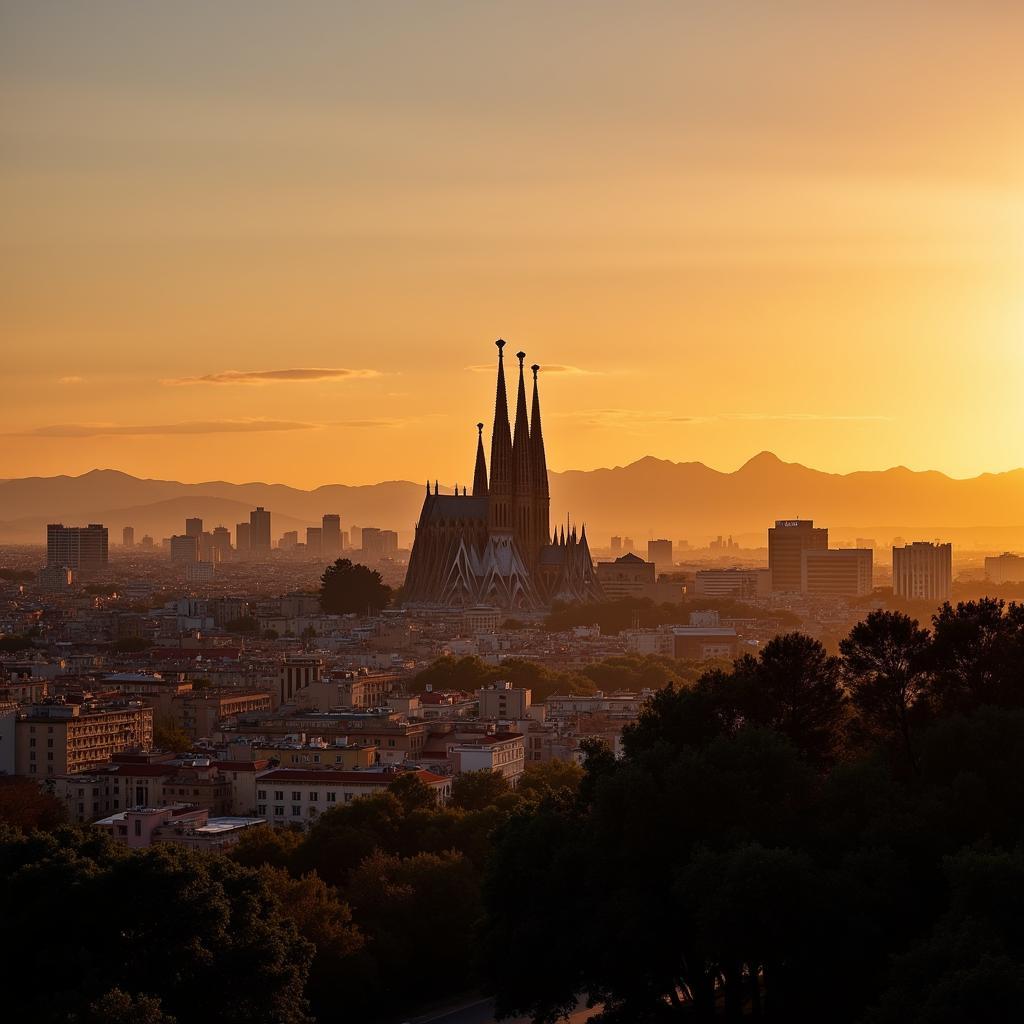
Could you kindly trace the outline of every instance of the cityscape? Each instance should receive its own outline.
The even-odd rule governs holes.
[[[1024,995],[1024,469],[1019,265],[1024,185],[1006,142],[1019,126],[1024,13],[1003,5],[669,5],[243,4],[137,6],[108,0],[79,8],[0,3],[8,95],[0,176],[12,213],[4,254],[5,401],[0,408],[0,873],[5,1019],[57,1024],[741,1024],[1009,1024]]]

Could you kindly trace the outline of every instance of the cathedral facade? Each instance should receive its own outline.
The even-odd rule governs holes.
[[[541,610],[555,600],[582,601],[601,598],[584,526],[578,537],[575,527],[551,533],[549,510],[550,503],[538,384],[539,365],[530,366],[533,378],[531,409],[527,409],[524,352],[518,352],[518,384],[514,431],[510,424],[503,358],[504,341],[499,339],[495,409],[491,438],[489,474],[485,454],[482,423],[477,424],[478,435],[472,493],[456,488],[454,494],[440,494],[436,481],[432,492],[428,481],[405,582],[406,604],[452,607],[486,604],[510,610]]]

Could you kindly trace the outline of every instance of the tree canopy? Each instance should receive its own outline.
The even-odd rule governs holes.
[[[334,614],[364,614],[378,612],[390,602],[391,588],[384,584],[380,574],[364,565],[355,563],[348,559],[338,559],[322,573],[319,595],[321,610]]]

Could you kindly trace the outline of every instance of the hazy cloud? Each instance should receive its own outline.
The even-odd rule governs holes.
[[[694,421],[695,417],[685,416],[669,410],[662,410],[615,408],[600,408],[579,410],[560,415],[563,417],[576,420],[584,425],[597,426],[623,426],[664,423],[686,423]]]
[[[219,420],[215,421],[193,421],[165,424],[136,425],[92,424],[60,424],[40,427],[9,436],[52,438],[83,438],[105,436],[181,435],[227,433],[241,433],[291,431],[315,429],[318,425],[310,423],[273,420]]]
[[[579,410],[562,414],[563,418],[572,419],[584,426],[629,428],[647,425],[683,423],[694,424],[727,421],[768,422],[873,422],[890,421],[892,417],[882,415],[860,414],[839,414],[835,415],[808,413],[728,413],[686,416],[669,410],[614,408],[599,408]]]
[[[68,385],[83,383],[85,378],[76,375],[58,377],[57,384]]]
[[[379,376],[379,371],[367,369],[327,368],[292,368],[288,369],[257,370],[251,371],[228,370],[196,376],[163,379],[161,384],[175,386],[197,384],[217,384],[221,385],[244,384],[293,383],[363,379]]]
[[[757,421],[820,422],[824,421],[837,422],[853,422],[892,421],[892,416],[863,414],[837,414],[791,413],[728,413],[713,417],[707,417],[707,419],[724,419],[750,421]]]
[[[339,427],[362,428],[387,427],[393,427],[402,425],[405,421],[398,419],[376,418],[378,419],[355,419],[336,421],[331,421],[327,426]]]
[[[590,376],[601,375],[600,371],[585,369],[570,365],[560,364],[543,364],[539,365],[541,374],[554,374],[572,376]],[[496,363],[475,364],[464,367],[467,371],[478,373],[496,373]]]

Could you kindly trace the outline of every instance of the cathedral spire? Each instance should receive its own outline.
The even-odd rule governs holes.
[[[529,430],[524,373],[525,352],[519,351],[516,355],[519,362],[519,372],[516,413],[513,441],[513,467],[515,492],[519,495],[529,495],[531,487],[531,467]]]
[[[534,363],[531,367],[533,375],[532,409],[530,427],[531,473],[532,484],[535,495],[546,498],[549,494],[549,489],[544,441],[542,431],[538,379],[539,365]]]
[[[493,425],[490,458],[490,478],[488,491],[490,499],[489,523],[492,529],[509,529],[513,526],[511,504],[513,485],[512,442],[508,413],[506,387],[503,363],[503,349],[506,343],[502,338],[495,342],[499,352],[494,421]]]
[[[480,421],[477,425],[478,433],[478,440],[473,488],[472,493],[474,497],[486,497],[488,493],[487,471],[482,436],[484,424]]]

